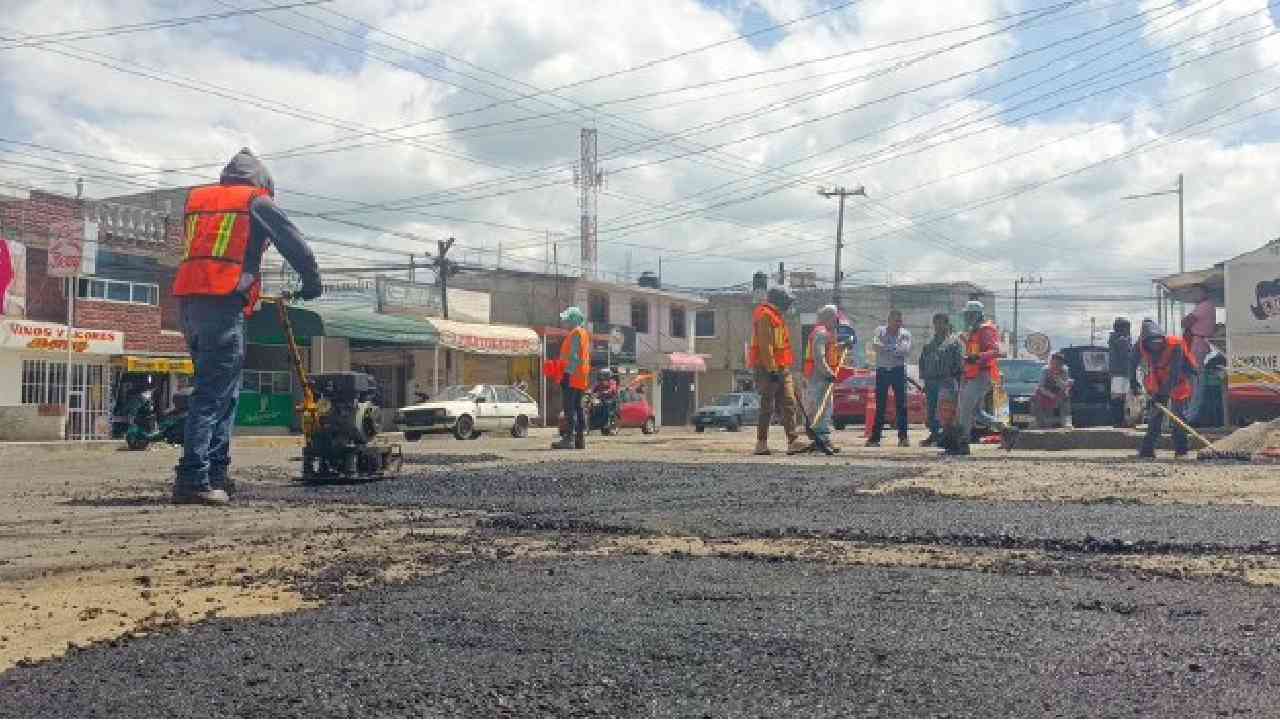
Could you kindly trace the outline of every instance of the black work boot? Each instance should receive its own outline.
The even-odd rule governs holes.
[[[575,434],[574,439],[574,448],[578,450],[586,450],[585,435],[580,432]]]
[[[573,449],[576,447],[572,437],[570,434],[563,434],[558,441],[556,441],[551,444],[551,449]]]

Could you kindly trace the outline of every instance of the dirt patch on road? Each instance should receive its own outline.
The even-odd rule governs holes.
[[[868,492],[877,494],[926,493],[930,491],[944,496],[995,501],[1120,502],[1280,506],[1280,474],[1265,466],[1225,464],[1186,460],[1154,463],[1119,461],[1098,466],[1097,473],[1072,462],[991,462],[942,465],[925,469],[919,476],[886,482]]]

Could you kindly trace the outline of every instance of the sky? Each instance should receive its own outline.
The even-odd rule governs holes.
[[[665,284],[712,289],[737,285],[780,263],[833,278],[837,202],[817,194],[820,187],[866,188],[845,207],[843,267],[847,283],[973,281],[996,292],[999,318],[1008,323],[1014,280],[1031,277],[1019,326],[1050,334],[1056,346],[1087,341],[1092,317],[1105,330],[1115,315],[1152,316],[1151,279],[1178,270],[1178,205],[1174,194],[1127,201],[1123,196],[1170,190],[1185,176],[1186,268],[1200,268],[1257,247],[1280,234],[1280,194],[1276,194],[1280,58],[1276,8],[1264,0],[861,0],[447,1],[428,0],[5,0],[0,46],[0,191],[18,195],[30,186],[70,193],[81,176],[92,198],[214,181],[223,162],[244,145],[264,157],[276,180],[279,197],[329,267],[401,262],[455,236],[460,260],[491,266],[578,270],[579,190],[573,185],[582,129],[595,129],[604,184],[598,193],[599,272],[620,279],[660,268]]]

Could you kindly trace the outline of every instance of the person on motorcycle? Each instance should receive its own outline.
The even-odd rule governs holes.
[[[592,393],[599,399],[603,400],[616,398],[618,394],[618,383],[611,370],[607,368],[600,370],[597,374],[597,380],[592,389]]]

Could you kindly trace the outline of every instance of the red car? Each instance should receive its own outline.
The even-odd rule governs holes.
[[[653,434],[657,431],[656,420],[653,407],[648,403],[646,395],[643,391],[637,388],[626,388],[621,391],[620,398],[621,404],[619,409],[620,419],[620,426],[624,428],[640,428],[644,434]]]
[[[833,424],[837,430],[844,430],[847,426],[866,424],[866,407],[873,403],[875,390],[875,374],[874,370],[854,369],[842,369],[833,393]],[[924,393],[909,382],[907,386],[908,421],[914,424],[924,424],[926,417],[926,401]],[[885,423],[892,425],[896,420],[895,401],[891,396],[885,415]]]

